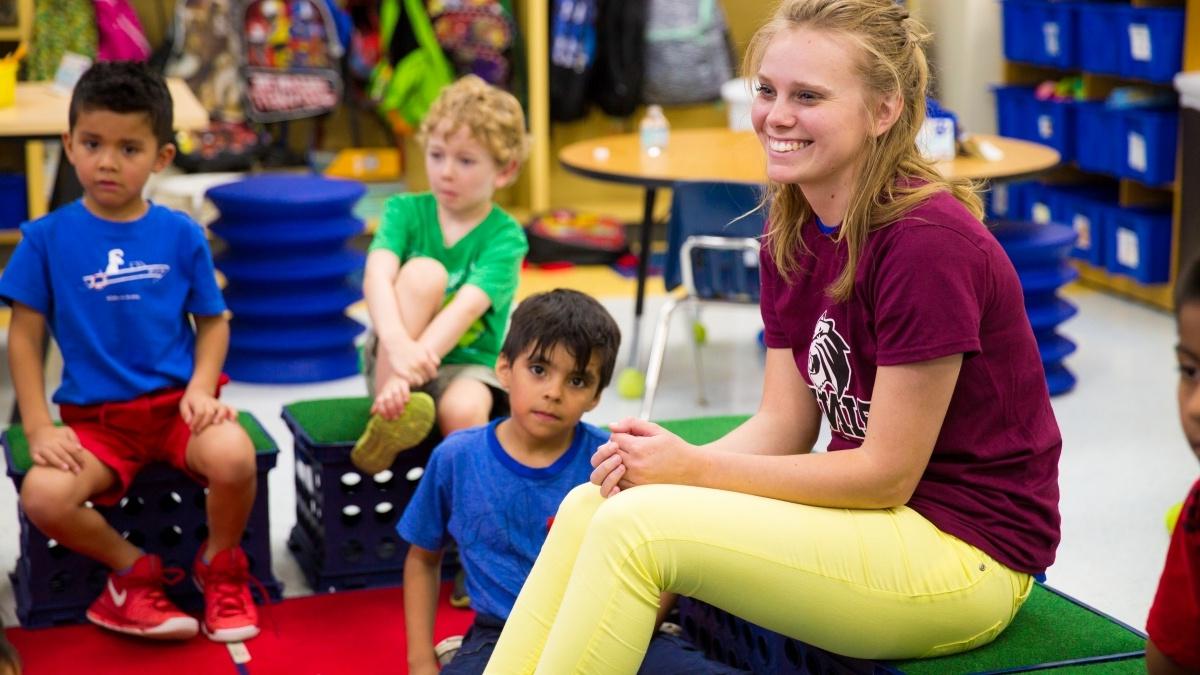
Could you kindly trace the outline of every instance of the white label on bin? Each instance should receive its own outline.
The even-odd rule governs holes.
[[[1136,269],[1139,264],[1139,251],[1137,234],[1133,231],[1125,228],[1117,228],[1117,261],[1120,266],[1131,269]]]
[[[993,212],[999,215],[1008,215],[1009,210],[1008,195],[1008,190],[1007,185],[993,185],[991,192],[992,204]]]
[[[1038,116],[1037,124],[1040,138],[1046,140],[1052,138],[1054,131],[1053,118],[1048,114],[1043,114]]]
[[[1046,204],[1038,202],[1033,204],[1031,211],[1032,219],[1035,223],[1042,224],[1047,224],[1051,222],[1051,213],[1050,208]]]
[[[1043,23],[1042,28],[1044,43],[1044,49],[1047,55],[1052,56],[1058,56],[1060,52],[1059,34],[1060,30],[1058,24],[1053,22]]]
[[[1090,219],[1081,214],[1076,214],[1073,219],[1073,228],[1077,236],[1076,248],[1086,250],[1091,250],[1091,236]]]
[[[1130,41],[1130,55],[1134,60],[1144,62],[1150,62],[1152,59],[1152,44],[1150,30],[1146,24],[1138,24],[1134,23],[1129,25],[1128,29]]]
[[[1140,173],[1146,172],[1147,168],[1147,150],[1145,137],[1140,133],[1131,131],[1128,135],[1128,140],[1127,163],[1129,168]]]

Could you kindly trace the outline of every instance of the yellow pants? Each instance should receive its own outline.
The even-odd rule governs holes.
[[[1031,589],[1031,576],[1008,569],[977,548],[946,534],[907,506],[880,511],[819,508],[732,492],[673,485],[634,487],[605,501],[594,484],[575,488],[562,503],[545,544],[515,604],[486,672],[490,674],[636,673],[650,639],[661,592],[670,591],[715,605],[761,626],[827,650],[852,657],[879,659],[927,657],[964,651],[991,641],[1010,623]]]

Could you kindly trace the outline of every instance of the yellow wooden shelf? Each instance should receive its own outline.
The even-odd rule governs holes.
[[[22,34],[21,28],[17,26],[0,26],[0,41],[9,42],[18,42],[21,40]]]
[[[12,246],[17,244],[21,239],[21,234],[19,230],[14,228],[15,229],[6,229],[0,230],[0,246]]]
[[[1173,307],[1172,285],[1168,283],[1148,285],[1140,283],[1128,277],[1110,274],[1105,270],[1080,261],[1074,261],[1080,275],[1079,282],[1086,286],[1119,294],[1125,297],[1146,303],[1164,310],[1171,311]]]

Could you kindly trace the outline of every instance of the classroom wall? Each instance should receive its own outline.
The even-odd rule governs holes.
[[[934,93],[943,105],[956,113],[968,132],[995,133],[995,106],[988,86],[1002,81],[1003,67],[1000,26],[1000,3],[993,0],[920,0],[916,13],[935,33],[930,53],[934,74]]]

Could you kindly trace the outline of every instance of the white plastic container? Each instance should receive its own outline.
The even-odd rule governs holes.
[[[745,78],[737,78],[725,82],[721,88],[721,96],[727,108],[728,123],[730,130],[741,131],[752,131],[751,112],[751,106],[754,94],[752,82]]]

